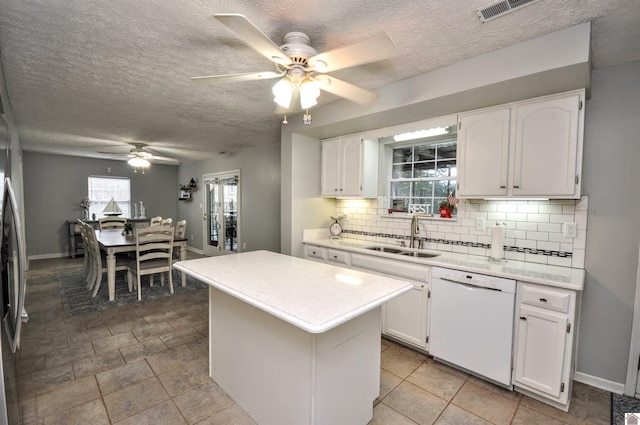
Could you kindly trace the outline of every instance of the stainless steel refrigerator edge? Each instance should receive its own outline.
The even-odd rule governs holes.
[[[7,125],[2,115],[0,115],[0,178],[3,183],[3,188],[0,194],[1,215],[0,250],[1,262],[0,262],[2,289],[0,293],[0,306],[2,314],[2,321],[0,328],[0,425],[17,425],[21,423],[15,367],[20,341],[20,335],[22,322],[26,317],[24,310],[24,298],[26,286],[25,276],[26,268],[26,254],[17,203],[11,185],[10,179],[6,177],[10,175],[10,163],[9,138]]]

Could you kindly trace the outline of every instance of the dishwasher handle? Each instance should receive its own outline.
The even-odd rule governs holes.
[[[463,282],[451,279],[444,277],[440,277],[436,279],[438,279],[456,284],[457,284],[473,289],[481,289],[502,292],[502,290],[498,288],[494,288],[483,286],[472,284],[471,283]]]

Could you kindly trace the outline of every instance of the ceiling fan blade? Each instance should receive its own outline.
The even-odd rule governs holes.
[[[149,161],[154,162],[160,162],[172,164],[178,164],[181,162],[180,161],[174,158],[165,157],[153,155],[145,159],[151,160]]]
[[[208,76],[191,77],[191,80],[197,83],[228,82],[235,82],[259,80],[266,79],[270,79],[280,77],[284,74],[268,71],[264,72],[239,73],[233,74],[228,74]]]
[[[283,53],[279,46],[277,45],[250,21],[244,15],[238,14],[215,14],[214,17],[229,28],[238,34],[245,42],[249,46],[268,59],[279,64],[286,65],[291,64],[291,59]]]
[[[378,94],[376,93],[345,81],[328,75],[316,75],[313,79],[318,82],[320,89],[362,105],[367,105],[373,102],[378,98]]]
[[[308,62],[311,67],[315,67],[315,71],[323,73],[387,59],[397,56],[398,51],[394,43],[390,37],[385,34],[359,43],[323,52],[311,57]]]

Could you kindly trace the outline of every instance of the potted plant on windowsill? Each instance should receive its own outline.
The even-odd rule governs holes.
[[[441,218],[451,218],[455,212],[457,207],[458,199],[454,197],[454,196],[450,194],[447,199],[445,199],[439,202],[438,207],[439,212]]]

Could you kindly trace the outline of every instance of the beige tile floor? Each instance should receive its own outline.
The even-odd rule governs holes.
[[[255,423],[208,375],[207,356],[207,291],[203,290],[72,318],[65,318],[55,273],[60,268],[80,266],[82,259],[64,259],[31,261],[26,305],[31,319],[24,329],[22,347],[17,369],[24,424],[72,424],[163,425],[197,424],[242,425]],[[565,413],[514,392],[509,392],[434,361],[429,357],[383,339],[381,358],[381,394],[375,405],[372,425],[436,424],[440,425],[489,424],[508,424],[515,425],[608,424],[610,415],[610,393],[578,383],[574,385],[571,411]]]

